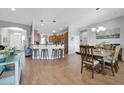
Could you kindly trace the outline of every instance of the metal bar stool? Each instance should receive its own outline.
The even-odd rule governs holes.
[[[49,57],[48,49],[41,49],[41,58],[44,59],[48,59]]]
[[[34,59],[38,59],[39,57],[39,49],[32,49],[33,54],[32,52],[32,58]]]

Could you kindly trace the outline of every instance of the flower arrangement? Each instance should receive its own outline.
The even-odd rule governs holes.
[[[6,58],[8,58],[14,55],[14,53],[16,50],[16,48],[14,46],[12,49],[4,50],[0,52],[0,55],[2,55]]]
[[[97,49],[101,49],[105,47],[101,44],[96,44],[95,47]]]

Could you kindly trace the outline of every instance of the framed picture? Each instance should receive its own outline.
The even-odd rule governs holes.
[[[113,29],[109,29],[105,31],[97,32],[96,33],[96,39],[111,39],[120,38],[120,28],[115,28]]]

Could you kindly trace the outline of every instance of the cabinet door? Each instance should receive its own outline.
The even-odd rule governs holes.
[[[52,36],[49,36],[49,42],[52,42]]]

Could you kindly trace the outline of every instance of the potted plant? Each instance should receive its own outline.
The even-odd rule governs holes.
[[[10,56],[14,56],[16,49],[14,46],[13,48],[9,50],[10,54]]]
[[[102,51],[101,50],[104,46],[101,44],[96,44],[95,47],[98,51]]]

